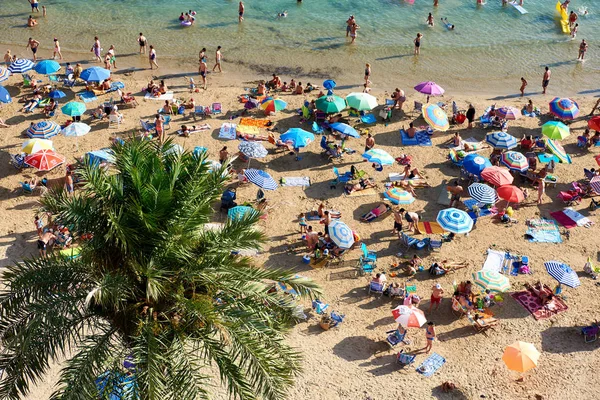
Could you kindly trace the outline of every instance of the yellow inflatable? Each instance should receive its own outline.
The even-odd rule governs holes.
[[[556,10],[558,14],[560,21],[561,26],[563,33],[568,34],[572,33],[571,32],[569,25],[568,16],[566,11],[562,6],[561,8],[561,3],[559,0],[556,4]]]

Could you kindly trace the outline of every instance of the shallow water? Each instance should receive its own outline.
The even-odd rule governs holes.
[[[450,89],[471,92],[516,92],[520,84],[519,77],[526,76],[533,91],[539,91],[543,66],[548,65],[554,70],[550,88],[574,93],[595,89],[592,85],[598,74],[596,38],[600,37],[600,6],[581,19],[577,40],[571,41],[569,36],[562,33],[554,17],[554,2],[550,0],[525,0],[525,7],[530,14],[522,15],[510,5],[502,7],[500,0],[489,0],[485,6],[477,6],[475,0],[440,0],[440,5],[434,11],[433,0],[415,0],[415,4],[388,0],[305,0],[301,3],[291,0],[247,0],[244,24],[237,23],[237,1],[219,0],[186,1],[180,0],[99,0],[91,1],[69,0],[41,0],[48,8],[48,17],[32,30],[24,27],[29,7],[25,0],[0,0],[0,24],[4,28],[1,43],[22,45],[15,54],[31,56],[24,48],[29,35],[39,40],[44,48],[51,49],[53,36],[59,37],[64,51],[89,52],[94,35],[98,35],[105,49],[113,43],[120,55],[135,53],[137,35],[141,30],[157,50],[159,59],[180,58],[188,60],[194,70],[199,49],[207,46],[209,56],[217,45],[223,46],[224,67],[230,69],[233,63],[266,75],[275,68],[285,75],[308,75],[318,81],[321,77],[332,76],[343,82],[361,83],[365,62],[372,63],[374,86],[385,88],[432,78]],[[345,20],[354,13],[361,28],[356,44],[350,45],[345,36]],[[186,28],[179,26],[177,15],[191,8],[198,12],[196,26]],[[578,44],[583,37],[591,41],[586,63],[576,62]],[[413,57],[413,40],[418,31],[424,34],[420,57]],[[433,12],[436,25],[433,29],[425,25],[428,12]],[[449,32],[439,21],[443,16],[457,27]],[[571,7],[575,11],[586,3],[574,0]],[[288,18],[277,18],[277,12],[288,11]]]

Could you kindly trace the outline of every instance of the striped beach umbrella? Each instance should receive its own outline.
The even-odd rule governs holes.
[[[495,204],[498,199],[496,192],[493,188],[485,184],[479,183],[472,183],[468,188],[468,192],[471,197],[472,198],[480,203],[487,204]]]
[[[5,103],[7,104],[12,102],[12,99],[7,89],[2,86],[0,86],[0,101],[1,103]]]
[[[486,142],[493,146],[495,148],[504,149],[508,150],[517,147],[518,143],[516,138],[509,134],[508,133],[499,131],[500,132],[493,132],[487,135],[486,136]]]
[[[521,117],[522,115],[521,111],[518,109],[514,107],[510,106],[505,106],[507,107],[502,107],[496,110],[496,115],[503,119],[508,120],[515,120]]]
[[[65,157],[61,155],[56,153],[52,150],[46,149],[48,150],[41,150],[33,154],[31,154],[25,157],[24,162],[29,165],[41,171],[48,171],[60,165],[65,162]]]
[[[486,181],[490,183],[495,186],[499,186],[512,184],[514,178],[508,169],[495,166],[493,166],[484,169],[481,173],[481,177]]]
[[[495,271],[489,270],[481,270],[472,274],[475,285],[476,284],[484,289],[488,289],[493,292],[500,292],[500,293],[509,291],[511,287],[509,280],[506,276],[499,273]]]
[[[561,119],[566,120],[571,120],[577,117],[580,111],[577,103],[571,99],[555,97],[549,104],[550,112],[551,113]]]
[[[287,106],[287,103],[279,98],[268,97],[262,102],[261,107],[266,113],[274,113],[278,111],[284,110]]]
[[[278,188],[278,185],[274,179],[266,172],[262,170],[254,169],[247,169],[244,174],[248,180],[263,189],[270,190],[274,190]]]
[[[0,82],[2,82],[6,80],[10,77],[11,73],[10,72],[7,68],[1,67],[0,68]]]
[[[471,231],[473,227],[473,219],[464,211],[454,208],[446,208],[448,209],[441,210],[438,214],[436,220],[445,231],[451,232],[457,234],[462,234],[467,233]]]
[[[22,152],[28,154],[32,154],[42,150],[53,150],[53,144],[51,140],[43,139],[30,139],[23,143],[22,148]]]
[[[501,163],[508,167],[511,170],[520,171],[522,172],[528,170],[529,164],[525,156],[521,153],[513,151],[509,151],[502,154],[500,159]]]
[[[84,114],[86,110],[86,106],[85,103],[72,101],[64,105],[61,109],[61,110],[65,115],[72,116],[80,116]]]
[[[427,320],[423,312],[419,309],[415,307],[409,306],[401,305],[392,310],[392,315],[396,322],[406,328],[412,327],[419,328],[425,324]]]
[[[550,121],[542,125],[542,134],[550,139],[556,140],[560,140],[564,139],[570,135],[570,131],[568,127],[563,123],[558,121]]]
[[[484,169],[492,166],[492,165],[489,159],[479,155],[476,153],[471,153],[464,157],[463,162],[463,168],[468,172],[475,175],[479,176]]]
[[[393,165],[395,161],[394,158],[385,151],[380,149],[372,149],[363,153],[362,157],[366,159],[369,163],[370,162],[382,165]]]
[[[384,192],[384,197],[394,204],[396,205],[405,204],[409,204],[414,203],[415,199],[412,194],[406,191],[395,188],[390,188]]]
[[[54,122],[50,121],[42,121],[32,125],[28,128],[26,133],[29,138],[47,139],[54,136],[58,135],[61,131],[60,126]]]
[[[101,82],[109,78],[111,73],[109,70],[99,67],[91,67],[83,70],[80,76],[81,79],[87,82]]]
[[[533,344],[519,341],[518,341],[506,347],[503,354],[502,359],[507,367],[508,369],[522,373],[523,373],[537,366],[540,355],[539,351],[535,348]]]
[[[63,129],[62,132],[63,135],[69,137],[76,137],[83,136],[90,132],[91,128],[90,126],[84,123],[76,122],[70,124]]]
[[[346,102],[343,98],[336,95],[327,95],[321,97],[317,99],[315,103],[317,109],[324,112],[328,114],[331,113],[338,113],[346,108]]]
[[[336,123],[330,124],[331,129],[335,131],[339,132],[345,135],[355,138],[360,138],[360,135],[354,128],[347,124],[338,122]]]
[[[286,143],[291,143],[294,148],[300,148],[305,147],[309,144],[315,140],[315,136],[310,132],[304,130],[300,128],[291,128],[280,136],[280,140]]]
[[[437,104],[428,104],[423,107],[422,115],[425,120],[434,130],[445,131],[449,130],[449,123],[447,115]]]
[[[420,93],[432,96],[440,96],[444,94],[445,90],[434,82],[432,81],[427,81],[417,84],[414,88],[415,90]]]
[[[243,154],[249,158],[253,158],[258,159],[267,156],[268,152],[262,144],[258,142],[244,141],[239,144],[238,148]]]
[[[354,235],[351,229],[344,223],[338,220],[333,220],[329,225],[328,229],[331,240],[338,246],[342,249],[347,249],[351,247],[354,243]]]
[[[16,61],[12,62],[8,68],[8,69],[12,74],[23,73],[29,71],[34,68],[34,64],[31,60],[25,59],[17,59]]]
[[[600,176],[594,176],[590,181],[590,186],[592,189],[596,194],[600,194]]]
[[[519,188],[515,186],[511,185],[502,185],[497,190],[498,196],[509,203],[521,203],[524,199],[524,195],[523,191]]]
[[[367,93],[357,92],[359,93],[350,93],[347,97],[346,95],[346,100],[348,107],[361,111],[370,110],[378,106],[377,100],[374,96]]]
[[[61,67],[59,63],[53,60],[42,60],[37,63],[34,68],[35,71],[40,74],[47,75],[53,74],[57,72],[61,69]]]
[[[567,265],[558,261],[546,261],[544,265],[548,273],[561,284],[563,284],[569,287],[574,288],[580,286],[580,281],[577,273],[573,270]]]
[[[571,157],[566,152],[562,145],[556,141],[551,139],[547,139],[546,144],[551,153],[552,153],[557,156],[557,157],[561,163],[570,164],[572,163]]]
[[[237,206],[228,210],[228,218],[235,221],[235,220],[239,220],[243,218],[244,216],[249,215],[258,211],[252,208],[253,207],[243,206]]]

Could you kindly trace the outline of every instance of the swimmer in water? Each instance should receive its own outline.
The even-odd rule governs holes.
[[[448,30],[453,30],[455,29],[455,25],[449,23],[447,17],[445,18],[441,18],[442,23],[445,25]]]
[[[434,25],[434,19],[431,12],[430,14],[429,12],[429,14],[426,21],[429,26],[433,27]]]
[[[284,11],[280,13],[278,13],[278,18],[286,18],[288,14],[286,9],[285,11]]]

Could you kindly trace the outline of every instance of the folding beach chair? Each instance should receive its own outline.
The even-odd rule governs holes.
[[[324,303],[318,299],[315,299],[312,303],[312,307],[318,315],[321,315],[325,314],[329,306],[329,304]]]
[[[346,183],[352,180],[352,175],[351,177],[350,172],[347,172],[342,175],[340,174],[338,169],[335,167],[333,167],[333,172],[335,176],[335,180],[334,181],[336,186],[339,183]]]
[[[222,112],[222,107],[221,103],[213,103],[211,106],[211,114],[221,114]]]
[[[385,289],[385,284],[383,283],[374,282],[370,282],[369,287],[368,285],[367,293],[369,296],[373,293],[379,295],[380,298],[382,296]]]
[[[415,361],[416,355],[406,353],[403,349],[397,354],[396,358],[396,362],[401,365],[406,366],[411,364]]]
[[[360,258],[361,262],[375,263],[377,261],[377,257],[375,252],[371,251],[369,251],[365,243],[362,243],[361,246],[362,255]]]
[[[416,248],[417,244],[421,241],[420,240],[405,234],[406,233],[401,233],[401,237],[400,238],[402,246],[403,244],[406,248],[406,250],[408,250],[413,247]]]
[[[415,113],[418,115],[422,113],[423,106],[423,103],[416,101],[414,101],[414,105],[413,112],[417,112]]]

